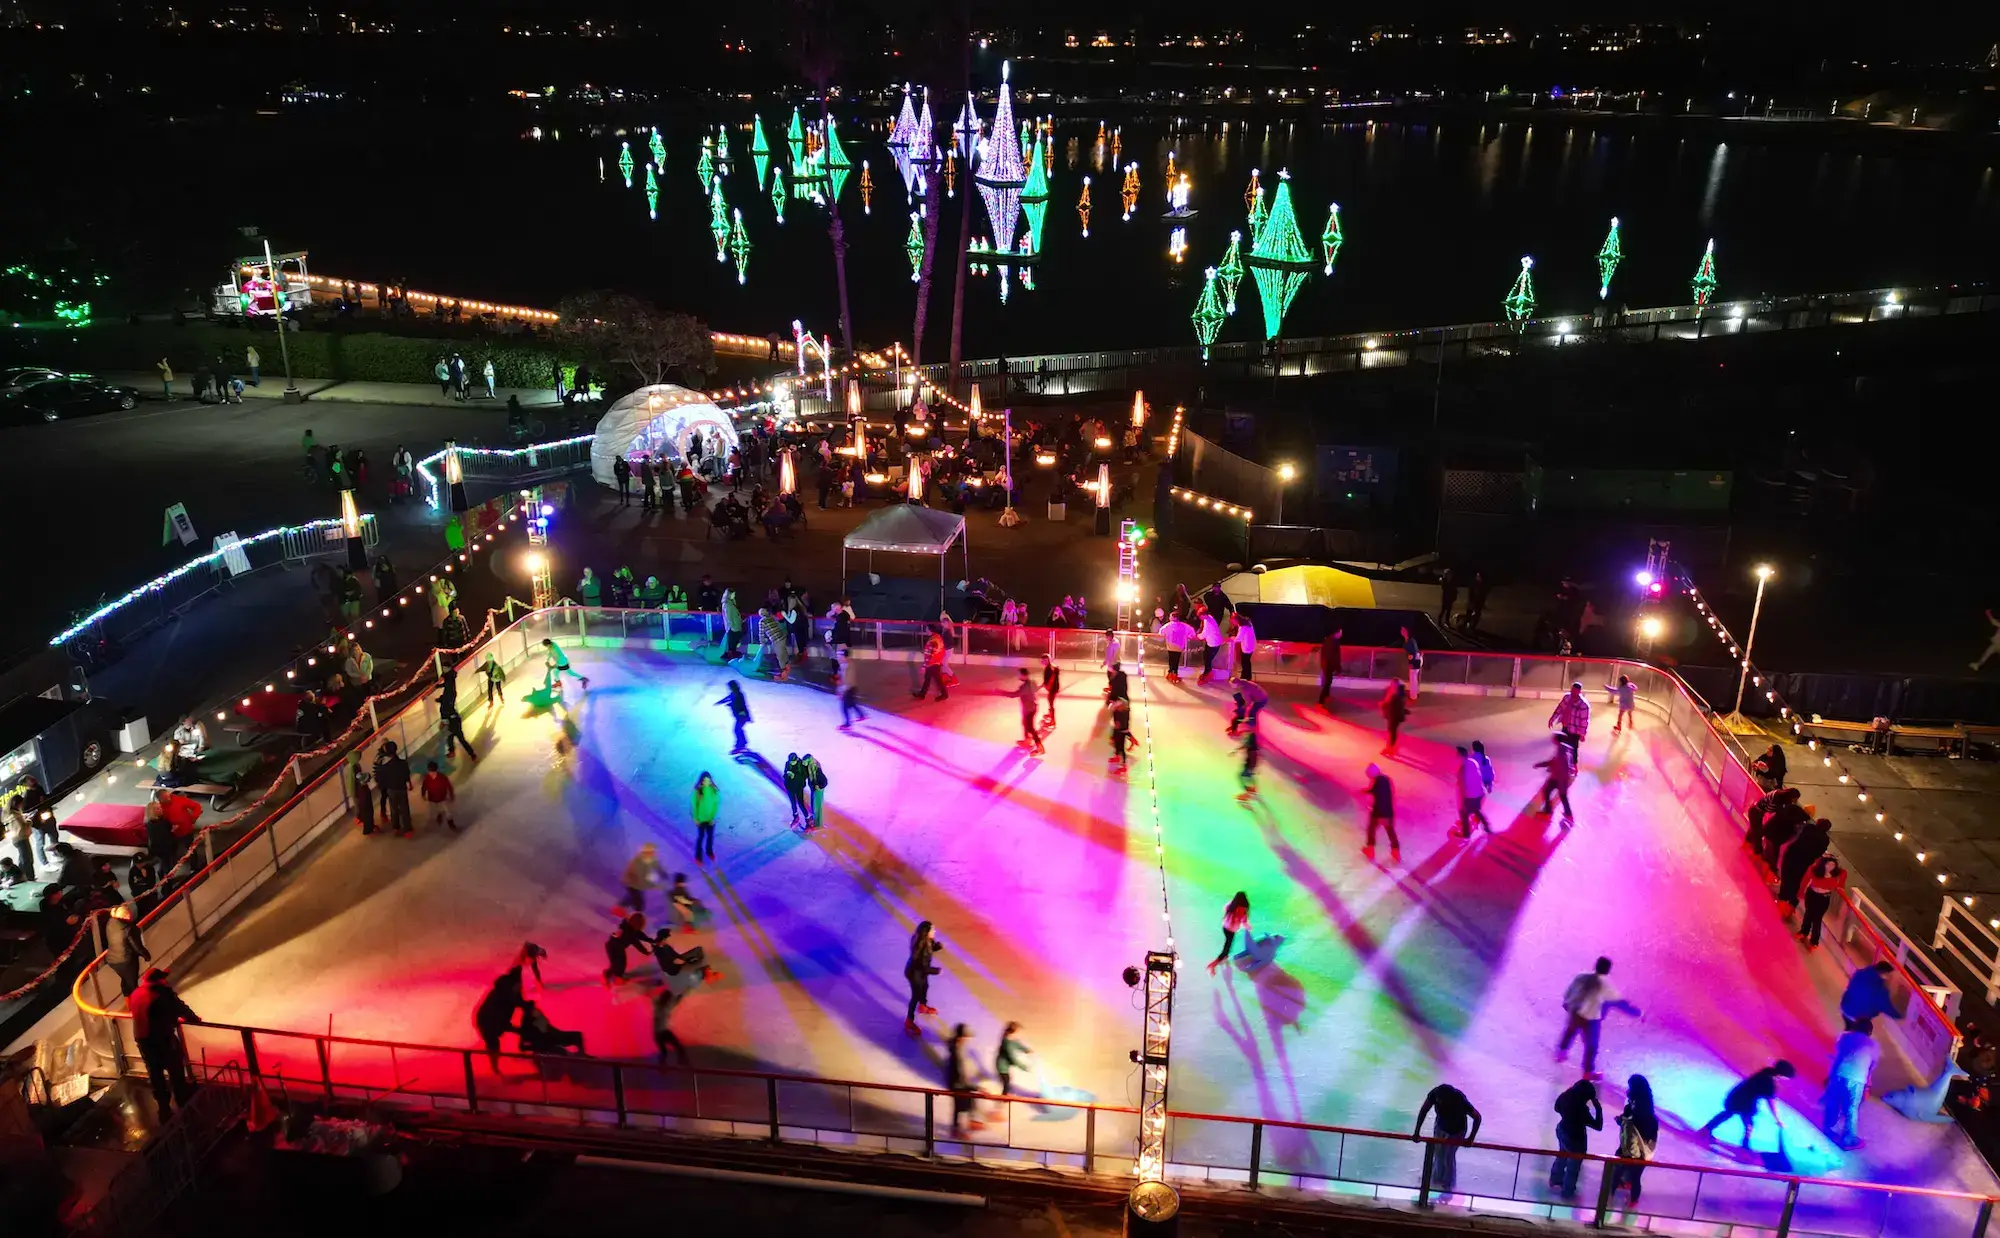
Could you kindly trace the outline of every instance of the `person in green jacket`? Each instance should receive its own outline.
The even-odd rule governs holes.
[[[723,661],[733,661],[740,653],[745,634],[745,624],[733,587],[724,591],[721,604],[727,635],[727,640],[722,656]]]
[[[640,588],[637,596],[638,604],[644,609],[658,609],[664,606],[668,597],[667,589],[659,581],[657,576],[649,576],[646,582]]]
[[[714,843],[715,820],[719,807],[719,788],[709,771],[703,771],[695,782],[692,798],[692,815],[697,829],[696,858],[698,863],[713,861],[715,856]]]
[[[600,607],[602,600],[602,584],[600,579],[595,576],[593,569],[586,567],[578,586],[578,599],[583,606],[590,608]]]
[[[1011,1094],[1011,1079],[1013,1072],[1029,1067],[1027,1059],[1032,1053],[1032,1049],[1019,1039],[1021,1024],[1017,1022],[1010,1022],[1005,1025],[996,1056],[995,1071],[999,1081],[1002,1095]]]
[[[689,603],[687,592],[676,582],[667,591],[665,597],[665,609],[683,612],[688,611]]]

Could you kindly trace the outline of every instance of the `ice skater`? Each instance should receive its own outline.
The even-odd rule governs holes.
[[[1588,1077],[1573,1084],[1558,1096],[1553,1108],[1557,1115],[1556,1138],[1558,1150],[1578,1156],[1557,1156],[1551,1165],[1549,1186],[1565,1198],[1576,1196],[1583,1161],[1581,1154],[1587,1153],[1588,1131],[1604,1129],[1604,1113],[1595,1085]]]
[[[1129,700],[1129,677],[1120,664],[1113,662],[1107,672],[1107,686],[1104,699],[1108,702],[1123,700]]]
[[[972,1068],[969,1045],[973,1033],[965,1023],[955,1025],[948,1041],[944,1075],[945,1088],[952,1093],[951,1133],[956,1136],[967,1130],[981,1130],[985,1124],[972,1116],[974,1100]]]
[[[1613,729],[1614,734],[1621,733],[1629,722],[1636,728],[1634,711],[1636,700],[1636,687],[1627,675],[1621,674],[1616,685],[1606,685],[1606,689],[1613,697],[1616,704],[1617,714]]]
[[[1423,662],[1420,647],[1407,626],[1399,628],[1407,663],[1407,684],[1409,701],[1413,704],[1418,695]]]
[[[1018,1021],[1005,1024],[995,1059],[995,1073],[999,1082],[1001,1095],[1011,1095],[1013,1074],[1029,1066],[1028,1059],[1034,1051],[1018,1037],[1022,1026]]]
[[[1758,1105],[1764,1106],[1781,1132],[1785,1125],[1775,1102],[1779,1080],[1796,1077],[1796,1069],[1789,1061],[1780,1059],[1772,1065],[1759,1070],[1737,1082],[1726,1095],[1722,1111],[1703,1126],[1701,1132],[1703,1136],[1713,1139],[1717,1130],[1731,1119],[1740,1119],[1742,1126],[1742,1149],[1749,1151]]]
[[[918,924],[911,938],[904,973],[909,986],[910,996],[904,1029],[907,1034],[914,1036],[921,1035],[921,1030],[915,1019],[918,1014],[935,1014],[936,1010],[928,1004],[928,989],[931,976],[940,974],[941,969],[933,965],[934,955],[945,948],[943,943],[937,940],[931,921],[925,920]]]
[[[490,649],[485,660],[477,669],[484,679],[486,704],[490,707],[497,701],[501,704],[505,704],[505,690],[506,672]]]
[[[1462,1091],[1449,1084],[1439,1084],[1427,1094],[1416,1116],[1413,1138],[1422,1138],[1425,1116],[1435,1114],[1431,1134],[1434,1141],[1426,1145],[1427,1176],[1431,1189],[1441,1198],[1454,1193],[1456,1176],[1456,1157],[1459,1146],[1475,1142],[1484,1117]]]
[[[714,858],[715,821],[719,807],[719,788],[709,771],[702,771],[693,787],[691,813],[696,829],[695,857],[698,863],[712,862]]]
[[[584,1033],[556,1028],[533,1000],[524,1000],[521,1004],[521,1019],[517,1035],[522,1050],[527,1053],[542,1055],[583,1055],[585,1051]]]
[[[1202,669],[1196,680],[1197,685],[1205,684],[1212,677],[1214,661],[1224,644],[1224,634],[1218,617],[1206,606],[1198,606],[1200,637],[1202,644]]]
[[[666,874],[658,856],[657,845],[651,841],[641,845],[624,869],[621,880],[625,891],[620,905],[641,913],[645,912],[646,891],[661,884]]]
[[[2000,656],[2000,617],[1996,617],[1991,608],[1984,611],[1985,619],[1992,625],[1994,631],[1987,648],[1977,660],[1969,664],[1971,670],[1976,673],[1982,669],[1986,662]]]
[[[865,721],[866,714],[859,702],[859,690],[857,685],[848,682],[841,690],[840,697],[842,719],[840,729],[849,729],[855,721]]]
[[[1659,1121],[1649,1080],[1644,1075],[1634,1074],[1626,1081],[1627,1100],[1623,1110],[1615,1119],[1621,1131],[1616,1155],[1620,1160],[1648,1162],[1656,1151],[1659,1139]],[[1624,1186],[1629,1191],[1629,1203],[1636,1204],[1640,1197],[1643,1164],[1608,1166],[1611,1190]]]
[[[1565,830],[1574,824],[1573,813],[1567,792],[1575,777],[1574,750],[1567,743],[1564,735],[1553,736],[1554,749],[1549,759],[1535,763],[1534,767],[1548,770],[1541,792],[1542,804],[1539,811],[1543,815],[1551,815],[1553,811],[1551,800],[1557,797],[1561,799],[1563,810],[1561,825]]]
[[[1269,694],[1262,686],[1247,678],[1234,676],[1229,682],[1232,689],[1234,712],[1226,733],[1232,737],[1246,724],[1252,732],[1256,730],[1259,716],[1269,703]]]
[[[798,826],[801,815],[805,816],[808,830],[811,824],[810,808],[807,799],[806,783],[800,757],[795,753],[789,753],[782,772],[791,814],[789,825],[794,828]]]
[[[1133,741],[1130,727],[1131,719],[1131,706],[1129,700],[1119,699],[1111,701],[1110,742],[1112,752],[1111,759],[1122,770],[1129,768],[1129,750]]]
[[[379,751],[374,767],[374,777],[384,806],[389,827],[401,837],[408,838],[413,834],[409,799],[411,778],[408,762],[402,757],[393,741],[386,741]]]
[[[1587,737],[1590,719],[1590,705],[1585,697],[1582,684],[1578,681],[1572,683],[1567,694],[1559,700],[1548,719],[1548,724],[1558,727],[1559,738],[1569,748],[1572,766],[1580,762],[1580,745]]]
[[[612,909],[612,914],[618,918],[618,923],[606,939],[604,946],[607,964],[602,974],[605,987],[624,983],[628,978],[627,974],[629,951],[636,949],[643,954],[651,954],[650,940],[645,931],[646,918],[643,912],[629,910],[623,905]]]
[[[926,637],[923,648],[923,674],[919,687],[911,696],[916,699],[923,699],[934,684],[937,689],[936,701],[948,700],[948,692],[943,678],[944,670],[945,648],[943,638],[933,631]]]
[[[1251,907],[1246,891],[1237,891],[1226,907],[1222,922],[1224,941],[1216,957],[1208,965],[1209,974],[1213,974],[1220,965],[1230,957],[1237,934],[1242,932],[1247,950],[1251,941],[1250,927]]]
[[[1609,957],[1598,957],[1592,971],[1576,975],[1567,987],[1562,1000],[1566,1021],[1557,1046],[1555,1060],[1559,1063],[1565,1062],[1572,1042],[1580,1035],[1584,1046],[1583,1077],[1588,1080],[1599,1080],[1603,1076],[1596,1068],[1604,1017],[1614,1009],[1636,1018],[1643,1016],[1641,1010],[1622,996],[1608,979],[1613,965]]]
[[[1821,943],[1823,920],[1834,899],[1846,884],[1846,873],[1835,857],[1828,855],[1819,859],[1806,879],[1803,888],[1804,913],[1798,935],[1809,950],[1817,949]]]
[[[1056,701],[1061,689],[1061,671],[1048,654],[1043,654],[1042,661],[1041,688],[1047,699],[1047,711],[1042,723],[1046,729],[1052,730],[1057,726],[1056,709]]]
[[[1456,750],[1459,758],[1458,781],[1459,798],[1458,833],[1461,838],[1470,839],[1472,822],[1476,818],[1487,833],[1491,833],[1491,826],[1483,812],[1483,801],[1487,787],[1480,763],[1466,746],[1458,746]]]
[[[1377,764],[1371,763],[1365,771],[1370,783],[1360,792],[1369,797],[1368,814],[1363,854],[1372,861],[1375,855],[1376,838],[1378,827],[1385,830],[1390,843],[1392,862],[1401,862],[1400,843],[1395,827],[1393,783]]]
[[[1238,777],[1241,788],[1236,798],[1245,803],[1256,795],[1256,773],[1260,758],[1260,742],[1259,733],[1254,726],[1243,732],[1239,745],[1242,761]]]
[[[809,752],[801,757],[801,771],[806,787],[807,826],[808,830],[820,828],[823,824],[823,812],[825,792],[828,784],[827,776],[823,766],[814,754]]]
[[[1864,1145],[1858,1131],[1859,1113],[1873,1073],[1880,1060],[1880,1047],[1872,1038],[1872,1019],[1854,1020],[1838,1038],[1834,1046],[1827,1085],[1822,1097],[1822,1128],[1833,1142],[1845,1150],[1852,1151]]]
[[[475,1028],[484,1044],[490,1066],[496,1075],[500,1070],[501,1037],[508,1032],[518,1033],[517,1013],[524,999],[522,969],[518,964],[496,978],[475,1009],[473,1017]]]
[[[1380,754],[1392,756],[1396,753],[1400,729],[1407,719],[1410,709],[1410,696],[1402,680],[1392,680],[1385,692],[1379,706],[1385,721],[1387,741]]]
[[[439,728],[445,742],[445,757],[450,758],[457,748],[462,746],[469,760],[476,762],[478,755],[464,733],[462,717],[456,707],[455,686],[448,679],[439,696]]]
[[[1021,666],[1018,670],[1018,681],[1012,692],[1019,702],[1023,742],[1034,755],[1043,755],[1045,750],[1037,726],[1038,696],[1037,687],[1030,678],[1028,668]]]
[[[564,651],[550,639],[544,638],[541,643],[544,649],[545,669],[544,690],[560,693],[560,681],[565,675],[578,680],[584,690],[588,691],[589,679],[574,671]]]
[[[745,696],[738,681],[732,680],[727,683],[725,697],[714,703],[719,706],[727,706],[731,712],[734,730],[732,755],[747,751],[746,727],[753,719]]]
[[[667,896],[669,906],[684,930],[693,931],[708,920],[708,910],[705,904],[695,896],[687,883],[687,874],[675,872]]]
[[[420,781],[420,795],[431,807],[431,824],[444,824],[455,834],[461,827],[456,821],[453,809],[455,802],[455,788],[450,778],[441,771],[437,761],[427,762],[426,772]]]

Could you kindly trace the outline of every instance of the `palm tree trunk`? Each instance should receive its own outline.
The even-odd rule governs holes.
[[[956,396],[958,392],[961,362],[964,295],[968,264],[966,258],[972,222],[972,200],[977,192],[972,179],[972,150],[964,151],[961,179],[965,190],[960,225],[954,249],[955,280],[947,391]],[[969,114],[972,95],[970,42],[967,38],[961,42],[961,75],[965,108]],[[966,28],[970,30],[970,2],[965,0],[961,8]],[[977,142],[975,135],[968,142]]]
[[[924,238],[924,252],[920,263],[918,287],[913,328],[912,361],[913,368],[921,368],[924,339],[936,249],[940,210],[936,209],[935,194],[939,178],[934,174],[933,165],[926,165],[920,172],[925,187]]]
[[[839,316],[842,345],[850,359],[854,356],[855,346],[852,331],[848,285],[845,266],[846,245],[838,200],[828,185],[829,234],[835,263],[839,305]],[[822,93],[823,134],[830,131],[830,106],[826,94]]]

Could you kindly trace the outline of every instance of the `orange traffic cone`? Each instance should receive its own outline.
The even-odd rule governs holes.
[[[271,1100],[260,1079],[253,1085],[246,1121],[247,1128],[252,1132],[261,1132],[278,1122],[283,1114]]]

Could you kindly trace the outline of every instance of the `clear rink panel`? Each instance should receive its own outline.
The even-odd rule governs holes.
[[[1415,1193],[1422,1148],[1365,1132],[1408,1132],[1430,1087],[1455,1083],[1484,1115],[1480,1140],[1530,1151],[1466,1150],[1458,1165],[1459,1194],[1511,1209],[1547,1204],[1554,1099],[1580,1075],[1581,1045],[1556,1061],[1565,986],[1601,954],[1613,959],[1612,983],[1641,1013],[1607,1015],[1598,1070],[1607,1123],[1589,1150],[1611,1154],[1629,1075],[1645,1074],[1659,1101],[1659,1163],[1995,1193],[1994,1177],[1954,1125],[1911,1122],[1878,1098],[1918,1080],[1890,1037],[1859,1123],[1864,1146],[1844,1152],[1817,1127],[1843,973],[1798,943],[1741,847],[1741,832],[1656,714],[1617,734],[1600,690],[1571,798],[1574,827],[1539,812],[1551,701],[1423,693],[1390,756],[1373,693],[1341,692],[1322,710],[1311,686],[1270,682],[1253,797],[1242,801],[1228,687],[1135,677],[1131,768],[1112,764],[1101,672],[1070,668],[1042,756],[1023,746],[1013,664],[960,665],[948,701],[914,700],[915,665],[862,659],[851,665],[865,719],[843,730],[839,696],[818,685],[754,678],[687,651],[586,649],[569,644],[576,680],[552,700],[532,658],[489,708],[468,669],[459,693],[479,761],[443,760],[457,782],[459,833],[420,820],[414,839],[344,827],[319,856],[263,891],[176,969],[189,1004],[211,1021],[445,1047],[478,1047],[471,1011],[525,940],[550,952],[528,995],[596,1056],[652,1060],[656,964],[634,955],[627,983],[602,978],[626,863],[648,842],[700,903],[693,929],[674,928],[676,947],[701,946],[719,975],[689,992],[671,1017],[696,1066],[786,1072],[884,1084],[940,1085],[946,1034],[964,1022],[989,1089],[1000,1030],[1011,1020],[1033,1053],[1014,1090],[1056,1100],[1136,1106],[1142,997],[1120,975],[1170,938],[1183,959],[1172,1018],[1170,1105],[1187,1113],[1353,1128],[1347,1133],[1265,1126],[1257,1135],[1263,1180],[1397,1197]],[[1795,1204],[1802,1228],[1837,1234],[1970,1235],[1975,1206],[1808,1184]],[[1648,1171],[1641,1210],[1703,1222],[1774,1223],[1784,1184],[1662,1166]],[[340,1081],[417,1091],[462,1091],[460,1055],[335,1047]],[[1251,1162],[1250,1124],[1184,1118],[1169,1131],[1176,1171],[1241,1179]],[[1744,1152],[1732,1121],[1715,1144],[1700,1133],[1734,1080],[1783,1057],[1798,1067]],[[785,1085],[788,1114],[863,1108],[883,1136],[921,1137],[921,1097]],[[1082,1149],[1082,1110],[1015,1105],[996,1139],[1066,1154]],[[1486,829],[1455,839],[1458,744],[1483,740],[1496,770]],[[789,754],[811,752],[828,774],[821,829],[794,828],[781,772]],[[1401,856],[1362,854],[1369,763],[1392,777]],[[908,943],[923,919],[944,943],[916,1035],[906,1031]],[[720,784],[715,862],[696,864],[690,792],[704,770]],[[1240,889],[1251,901],[1251,928],[1212,972],[1225,904]],[[743,684],[753,717],[740,755],[721,699],[730,678]],[[1128,1116],[1102,1114],[1099,1154],[1130,1157]],[[507,1096],[522,1062],[495,1073],[480,1053],[472,1061],[482,1095]],[[628,1104],[686,1086],[652,1073],[628,1083]],[[283,1048],[287,1075],[318,1076],[308,1043]],[[649,932],[669,919],[666,888],[643,891]],[[743,1121],[761,1120],[761,1085],[744,1083]],[[1595,1205],[1599,1168],[1590,1165],[1578,1201]],[[726,1087],[701,1080],[711,1106],[733,1104]]]

